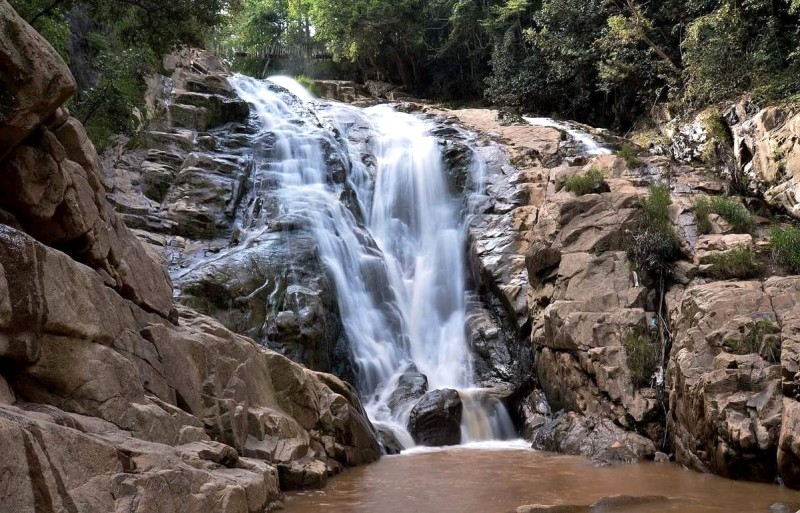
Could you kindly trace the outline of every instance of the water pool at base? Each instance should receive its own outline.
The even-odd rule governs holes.
[[[800,510],[800,492],[773,485],[735,481],[687,470],[675,464],[644,463],[597,469],[586,459],[523,449],[520,444],[502,446],[489,444],[465,448],[461,447],[442,450],[415,450],[399,456],[385,457],[375,464],[349,470],[330,480],[327,489],[286,494],[285,513],[512,513],[520,506],[533,504],[550,505],[589,505],[602,498],[615,495],[642,496],[663,496],[668,499],[639,505],[586,511],[638,513],[674,512],[689,513],[733,512],[742,513],[771,513],[770,506],[781,502]]]

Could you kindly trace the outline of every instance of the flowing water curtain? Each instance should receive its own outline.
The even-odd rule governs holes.
[[[457,202],[447,191],[438,141],[430,134],[431,124],[383,105],[364,110],[333,103],[310,104],[308,96],[290,94],[301,86],[285,77],[273,83],[238,76],[231,81],[241,96],[254,105],[262,130],[274,136],[274,149],[256,168],[277,178],[281,216],[297,216],[308,222],[335,289],[339,310],[359,377],[359,387],[372,420],[390,427],[405,446],[413,442],[405,429],[412,404],[392,409],[388,404],[401,376],[413,368],[427,376],[431,388],[470,389],[474,387],[471,356],[465,334],[466,316],[464,255],[465,233]],[[475,400],[471,391],[462,400],[466,425],[462,441],[508,437],[509,417],[498,400],[484,395]],[[369,130],[365,145],[358,147],[347,134],[354,125]],[[337,178],[330,173],[330,167],[349,169],[349,176]],[[345,204],[350,191],[356,195],[356,206]],[[371,168],[364,163],[365,157],[371,157]]]

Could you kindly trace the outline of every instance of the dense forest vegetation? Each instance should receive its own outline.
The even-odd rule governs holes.
[[[100,140],[109,133],[130,131],[147,71],[157,68],[158,57],[174,45],[186,44],[211,46],[232,61],[236,69],[261,77],[279,71],[322,78],[380,79],[400,83],[417,95],[449,101],[486,101],[543,114],[551,114],[623,130],[629,128],[657,104],[668,103],[677,108],[696,108],[749,91],[767,101],[785,100],[800,91],[796,76],[800,68],[800,0],[455,0],[169,0],[11,0],[24,17],[49,38],[70,64],[82,90],[72,108]]]

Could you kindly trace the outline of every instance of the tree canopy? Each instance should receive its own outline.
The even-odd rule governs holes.
[[[77,113],[88,119],[123,119],[112,114],[132,109],[142,83],[132,78],[178,44],[211,45],[231,61],[236,69],[260,77],[279,71],[328,78],[378,79],[400,83],[417,95],[452,101],[486,100],[533,113],[558,115],[618,129],[627,129],[656,105],[667,102],[677,108],[695,108],[748,92],[769,100],[787,99],[800,92],[796,76],[800,68],[800,0],[169,0],[11,0],[12,4],[68,58],[82,90],[76,101]]]

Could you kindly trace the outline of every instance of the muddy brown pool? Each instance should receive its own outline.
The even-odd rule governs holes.
[[[505,513],[527,504],[590,504],[603,497],[619,494],[635,496],[665,495],[673,500],[618,510],[628,513],[678,512],[687,513],[734,512],[745,513],[769,513],[771,505],[777,502],[800,505],[800,492],[774,485],[734,481],[686,470],[675,464],[644,463],[610,468],[597,468],[585,459],[523,449],[454,448],[386,457],[374,464],[350,470],[332,479],[325,490],[288,494],[285,506],[286,513]]]

